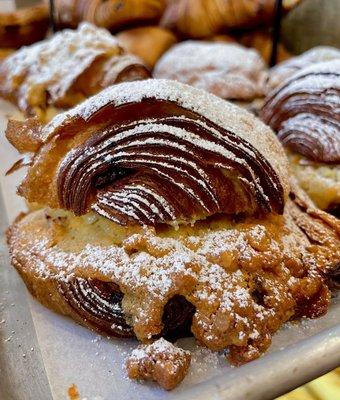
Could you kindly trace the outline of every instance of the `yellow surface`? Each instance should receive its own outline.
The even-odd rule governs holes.
[[[277,400],[340,400],[340,367],[335,370],[295,390],[287,394],[276,399]]]

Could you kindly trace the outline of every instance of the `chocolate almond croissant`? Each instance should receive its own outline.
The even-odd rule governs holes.
[[[339,179],[340,151],[340,59],[333,60],[312,64],[304,68],[301,68],[284,82],[268,96],[262,110],[262,119],[276,131],[280,140],[290,151],[293,168],[302,184],[321,208],[338,207],[340,203],[340,183]]]
[[[48,119],[49,108],[65,109],[73,106],[104,88],[118,82],[148,78],[150,74],[148,69],[140,59],[125,52],[120,46],[117,40],[111,34],[88,23],[84,23],[76,31],[66,30],[56,34],[51,38],[31,46],[23,48],[12,54],[0,62],[0,96],[14,103],[28,116],[37,116],[43,120]]]
[[[202,344],[213,350],[229,349],[229,358],[234,365],[251,360],[261,355],[270,346],[271,337],[289,318],[318,317],[327,311],[331,294],[327,284],[339,263],[340,225],[335,218],[317,209],[299,189],[290,187],[284,151],[270,129],[246,111],[206,92],[174,81],[147,80],[123,83],[110,87],[71,110],[57,116],[44,127],[33,121],[9,123],[7,137],[20,151],[33,153],[26,177],[18,190],[27,200],[40,203],[40,209],[19,217],[7,232],[12,261],[32,293],[45,305],[58,312],[70,316],[83,325],[112,336],[128,337],[135,336],[144,343],[164,337],[174,338],[192,333]],[[153,371],[143,371],[143,376],[155,378]],[[26,149],[21,143],[31,143]]]

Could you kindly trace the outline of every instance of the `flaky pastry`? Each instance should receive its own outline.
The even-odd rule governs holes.
[[[76,31],[66,30],[56,34],[51,38],[28,47],[23,48],[12,54],[0,62],[0,95],[15,104],[28,116],[37,116],[43,121],[47,119],[49,108],[65,109],[73,106],[106,87],[118,82],[148,78],[150,74],[148,69],[140,59],[125,52],[118,43],[117,39],[107,31],[84,22]]]
[[[121,45],[130,53],[139,57],[152,69],[161,56],[166,51],[177,42],[176,36],[169,30],[156,26],[146,26],[144,27],[139,27],[126,30],[120,32],[116,35]]]
[[[75,28],[83,21],[88,21],[98,26],[103,27],[111,31],[116,31],[124,27],[148,22],[148,23],[157,22],[160,18],[165,8],[165,0],[99,0],[55,0],[56,13],[57,19],[57,24],[62,27],[70,27]]]
[[[291,69],[297,68],[297,72],[288,78],[269,94],[263,107],[261,114],[262,119],[276,131],[280,140],[291,153],[292,167],[303,186],[308,192],[317,205],[323,208],[338,208],[340,195],[339,177],[340,149],[340,59],[332,59],[323,62],[313,63],[302,68],[301,64],[306,57],[302,57],[291,64],[288,62],[278,67],[278,71],[287,72]],[[335,51],[330,52],[327,50],[325,56],[334,55]],[[330,186],[326,191],[325,186]],[[298,154],[299,158],[293,155]]]
[[[226,99],[241,100],[248,101],[258,98],[264,97],[266,90],[267,71],[265,63],[257,51],[245,47],[235,43],[214,42],[202,41],[184,41],[170,48],[161,58],[156,65],[153,74],[155,78],[172,79],[203,89],[220,97]]]
[[[0,47],[9,48],[18,48],[24,45],[28,45],[43,39],[46,35],[49,24],[49,18],[48,7],[44,4],[39,4],[39,5],[23,8],[10,12],[4,12],[0,11]]]
[[[177,0],[170,0],[161,21],[163,26],[175,29],[181,34],[190,38],[205,38],[216,34],[223,30],[230,29],[258,26],[272,21],[275,8],[275,0]],[[288,11],[299,3],[299,0],[291,1],[283,1],[284,11]]]
[[[110,336],[137,338],[147,344],[162,337],[172,339],[192,333],[199,343],[213,350],[229,349],[228,358],[232,363],[239,364],[259,357],[270,345],[272,335],[290,318],[317,317],[327,312],[330,298],[328,284],[339,263],[340,226],[338,220],[315,207],[287,175],[288,164],[282,147],[271,130],[248,112],[206,92],[174,81],[147,80],[124,83],[110,87],[71,110],[57,116],[44,127],[33,121],[10,123],[6,136],[20,151],[33,153],[26,177],[18,190],[28,201],[40,203],[40,209],[18,217],[7,233],[12,262],[33,295],[46,306],[60,313],[70,316],[83,325]],[[189,357],[166,344],[167,351],[159,351],[159,342],[134,353],[127,364],[132,378],[155,379],[169,390],[183,378],[188,366]]]

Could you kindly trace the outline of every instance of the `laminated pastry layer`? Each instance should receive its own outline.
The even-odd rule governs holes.
[[[22,142],[30,143],[29,150],[36,150],[31,166],[19,191],[28,201],[71,210],[78,216],[92,210],[122,225],[133,223],[148,225],[159,223],[189,223],[218,213],[251,215],[255,214],[282,213],[288,191],[287,172],[287,161],[280,145],[271,130],[247,112],[201,90],[172,81],[160,80],[149,80],[122,84],[111,87],[72,110],[56,117],[43,128],[27,122],[22,124],[22,130],[18,129],[18,123],[8,125],[7,138],[23,152]]]
[[[326,312],[329,304],[330,294],[327,284],[337,273],[340,261],[339,246],[339,220],[313,207],[303,194],[295,191],[288,202],[283,216],[272,215],[260,220],[248,218],[235,223],[224,217],[217,217],[188,226],[182,226],[177,230],[170,227],[146,228],[135,226],[123,227],[93,214],[77,218],[64,211],[40,210],[19,219],[9,230],[8,239],[13,264],[19,271],[32,293],[47,306],[71,316],[84,325],[115,336],[135,335],[142,341],[168,334],[171,319],[175,330],[182,332],[187,323],[195,337],[203,344],[213,350],[230,349],[229,357],[233,363],[245,362],[257,357],[269,346],[272,334],[288,319],[305,316],[314,318]],[[171,310],[178,320],[168,317]]]

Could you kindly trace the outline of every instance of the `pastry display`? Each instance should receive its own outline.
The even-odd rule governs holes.
[[[145,27],[139,27],[130,29],[120,32],[116,35],[122,47],[130,53],[139,57],[152,69],[161,56],[166,51],[177,42],[176,36],[169,30],[156,26],[147,26]]]
[[[271,88],[275,88],[281,84],[285,80],[289,78],[296,73],[305,67],[310,66],[316,63],[324,61],[328,61],[336,59],[340,59],[340,50],[332,47],[324,46],[318,46],[298,56],[293,57],[286,61],[280,63],[274,67],[270,69],[269,80],[269,85]]]
[[[287,79],[268,96],[261,113],[263,121],[271,126],[283,144],[289,151],[292,168],[299,180],[303,188],[307,191],[318,206],[324,209],[338,209],[340,202],[340,113],[339,107],[340,97],[340,58],[327,61],[307,64],[306,68],[296,67],[298,71]],[[299,65],[299,59],[291,66]],[[327,55],[336,53],[327,51]],[[289,69],[289,60],[286,65]],[[286,70],[282,65],[282,71]]]
[[[238,44],[218,42],[194,41],[185,41],[174,46],[163,55],[156,65],[154,71],[154,77],[159,78],[174,79],[194,86],[205,90],[225,99],[228,99],[249,101],[264,96],[266,91],[267,69],[264,61],[258,53],[254,50],[246,48]]]
[[[175,0],[169,2],[161,21],[162,25],[175,30],[185,37],[194,38],[203,38],[215,35],[223,30],[230,29],[255,27],[262,24],[271,22],[274,14],[275,6],[275,0],[245,0],[241,1],[237,0]],[[292,1],[283,1],[284,11],[288,11],[300,2],[298,0]]]
[[[49,119],[50,112],[54,113],[54,109],[65,109],[73,106],[106,87],[118,82],[148,78],[150,74],[149,70],[140,59],[125,52],[114,37],[107,31],[83,22],[76,31],[66,30],[56,34],[49,39],[19,50],[0,62],[0,96],[17,105],[22,112],[29,116],[37,116],[43,121]]]
[[[68,27],[76,28],[81,21],[88,21],[100,27],[103,27],[111,31],[116,31],[124,27],[144,23],[148,23],[157,22],[160,18],[165,8],[166,0],[106,0],[102,1],[94,0],[55,0],[56,16],[58,26],[63,28]]]
[[[171,389],[184,378],[191,356],[163,340],[185,336],[191,332],[200,344],[216,351],[225,350],[229,360],[236,365],[258,358],[270,345],[272,335],[289,319],[305,317],[315,318],[327,312],[330,299],[329,285],[340,260],[340,225],[336,218],[318,209],[287,175],[288,163],[282,147],[271,129],[245,110],[197,88],[168,80],[144,80],[111,86],[71,110],[57,116],[44,127],[35,120],[10,122],[6,134],[11,143],[20,151],[32,153],[28,171],[17,192],[27,200],[41,205],[36,211],[20,215],[8,231],[8,241],[12,262],[33,295],[44,305],[60,313],[71,317],[81,324],[109,336],[138,338],[144,345],[133,352],[126,365],[131,378],[157,380],[165,389]]]
[[[23,8],[10,12],[6,12],[0,11],[0,48],[18,48],[21,46],[30,44],[43,39],[46,35],[49,24],[49,17],[47,4],[39,5]]]

